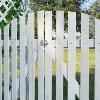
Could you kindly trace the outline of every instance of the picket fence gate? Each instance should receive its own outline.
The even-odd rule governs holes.
[[[9,24],[4,27],[4,39],[1,39],[2,35],[1,34],[2,32],[0,28],[0,100],[16,100],[20,97],[20,100],[36,100],[35,95],[35,66],[37,59],[38,61],[38,100],[52,100],[52,58],[56,63],[56,100],[63,100],[63,77],[65,77],[68,82],[68,100],[75,100],[75,94],[81,100],[89,100],[89,15],[81,13],[81,65],[80,86],[76,80],[75,76],[76,58],[76,34],[75,36],[76,30],[76,12],[68,12],[68,68],[63,59],[64,55],[63,41],[64,39],[64,12],[62,11],[57,11],[56,14],[56,38],[55,43],[56,47],[55,48],[52,44],[52,11],[38,11],[37,14],[37,29],[38,37],[37,41],[34,37],[35,31],[34,32],[35,26],[35,17],[34,12],[28,14],[28,20],[26,25],[26,19],[24,15],[19,17],[20,40],[17,40],[17,33],[18,23],[16,18],[11,22],[11,26]],[[94,100],[100,100],[100,81],[99,79],[100,73],[100,21],[97,19],[95,19],[95,95]],[[18,49],[19,47],[20,61],[19,67],[20,73],[19,71],[19,76],[17,75],[18,71],[18,66],[17,59],[18,53]],[[26,78],[28,78],[28,88],[26,85]],[[11,30],[11,39],[9,36],[10,31]],[[4,68],[2,66],[3,62],[4,64]],[[11,83],[11,87],[9,87],[10,82]],[[10,26],[11,28],[11,29],[8,27]],[[3,54],[3,50],[4,48],[4,52]],[[45,75],[45,79],[44,81],[44,77]],[[11,51],[11,56],[10,54]],[[4,69],[4,73],[3,72]]]

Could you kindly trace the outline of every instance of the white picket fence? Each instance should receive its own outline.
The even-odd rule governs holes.
[[[75,36],[76,30],[76,13],[74,12],[68,12],[68,67],[67,66],[64,62],[63,58],[64,56],[64,44],[67,44],[66,40],[64,40],[64,12],[62,11],[57,11],[56,14],[56,40],[52,40],[52,11],[38,11],[37,14],[37,26],[38,40],[34,39],[34,32],[35,34],[34,27],[35,27],[34,23],[35,21],[34,12],[28,14],[28,21],[26,25],[25,16],[20,16],[20,40],[17,40],[17,19],[15,18],[11,23],[11,40],[9,37],[9,25],[7,25],[4,29],[4,40],[1,40],[1,29],[0,32],[0,100],[17,100],[17,98],[20,98],[20,100],[37,100],[35,97],[35,91],[37,88],[35,88],[35,83],[36,85],[35,78],[35,67],[36,59],[38,59],[38,96],[38,100],[52,100],[52,58],[56,63],[56,100],[63,100],[63,77],[65,77],[68,82],[68,100],[75,100],[75,94],[81,100],[89,100],[89,15],[83,14],[82,12],[81,17],[81,69],[80,82],[80,86],[76,80],[75,76],[76,72],[75,73],[76,63],[76,34]],[[100,21],[96,19],[95,20],[95,95],[94,100],[100,100],[100,82],[99,78],[100,74],[100,60],[99,62],[100,56]],[[20,74],[19,78],[17,75],[18,63],[17,64],[18,48],[20,47],[19,51],[20,53],[20,62],[19,66],[20,70]],[[28,77],[28,83],[30,83],[26,85],[26,81]],[[4,69],[3,69],[2,65],[4,61]],[[11,85],[11,89],[9,89],[9,84]],[[4,50],[4,55],[2,52],[3,48]],[[4,85],[2,85],[3,79],[4,81]],[[4,96],[4,99],[2,99],[2,96]],[[12,50],[9,52],[10,48]],[[44,36],[45,36],[45,40],[44,41]],[[4,70],[4,74],[2,73],[3,71]],[[44,81],[44,77],[45,75],[45,79]],[[11,56],[10,54],[11,51]],[[44,34],[45,31],[45,35]]]

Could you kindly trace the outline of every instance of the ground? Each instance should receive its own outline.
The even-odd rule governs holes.
[[[95,50],[94,49],[90,49],[89,52],[89,72],[90,70],[89,75],[89,92],[90,90],[89,96],[90,100],[94,100],[94,74],[95,60]],[[80,85],[80,57],[81,49],[79,48],[77,48],[76,53],[76,79]],[[53,81],[52,83],[53,85],[52,84],[53,90],[52,89],[53,100],[56,100],[56,79],[55,75],[56,71],[56,65],[54,61],[53,62],[52,66],[53,64],[52,68],[53,78],[52,76]],[[64,79],[64,83],[63,88],[64,86],[64,93],[63,91],[64,95],[63,93],[64,97],[64,100],[67,100],[67,82],[65,78]],[[68,50],[66,47],[64,50],[64,61],[67,65],[68,61],[68,54],[67,56],[68,52]],[[38,88],[37,84],[38,86],[37,81],[38,83],[37,77],[38,73],[38,69],[36,68],[36,100],[37,100],[38,96],[37,92],[38,94],[38,89],[37,88]],[[76,99],[77,100],[78,100],[77,96]]]
[[[95,50],[94,49],[90,49],[89,52],[89,72],[90,70],[89,79],[90,77],[89,82],[90,85],[89,86],[90,93],[89,96],[90,100],[94,100],[94,74],[95,60]],[[56,64],[53,60],[52,68],[52,72],[53,74],[52,78],[53,82],[52,83],[52,94],[53,98],[52,96],[53,99],[51,100],[56,100],[56,79],[55,75],[56,71]],[[78,48],[77,47],[76,54],[76,79],[80,85],[80,53],[81,51],[80,50],[82,49]],[[36,95],[35,93],[36,99],[34,100],[37,100],[38,96],[38,78],[37,80],[38,74],[38,68],[37,63],[36,61],[36,66],[35,73],[36,81],[35,85],[36,89],[35,88],[36,93]],[[64,95],[64,100],[67,100],[67,82],[65,78],[63,79],[64,81],[64,86],[63,84],[64,89],[64,93],[63,91]],[[68,55],[68,50],[66,47],[64,50],[64,61],[67,65],[68,61],[68,56],[67,53]],[[20,72],[18,68],[17,73],[18,76]],[[17,57],[17,61],[21,60],[19,59],[21,58]],[[3,66],[3,73],[4,71],[4,64]],[[76,100],[79,100],[77,98],[76,96]],[[10,74],[11,76],[11,73]]]

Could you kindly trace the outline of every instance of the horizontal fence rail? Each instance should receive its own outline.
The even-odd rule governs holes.
[[[95,48],[95,40],[93,39],[89,39],[89,47],[91,48]],[[65,39],[63,41],[63,46],[64,48],[68,48],[68,41],[69,40]],[[77,40],[76,41],[76,47],[82,48],[81,47],[81,40],[79,39]],[[53,46],[56,47],[55,41],[57,40],[51,40]],[[20,40],[17,40],[17,46],[20,46]],[[1,46],[4,46],[4,42],[5,41],[1,40]],[[38,39],[35,39],[33,42],[37,43],[38,41]],[[25,46],[28,46],[28,44],[26,40],[25,42]],[[11,40],[9,40],[9,46],[11,46]]]
[[[89,89],[91,83],[89,84],[90,79],[89,78],[89,64],[92,62],[89,62],[90,58],[89,48],[92,48],[92,50],[95,50],[95,65],[94,65],[92,70],[96,72],[92,74],[95,76],[95,81],[93,77],[92,78],[92,79],[95,84],[92,88],[93,88],[92,95],[94,95],[93,100],[99,100],[100,98],[100,83],[99,79],[100,73],[100,60],[99,62],[100,56],[100,21],[96,19],[95,20],[95,39],[89,39],[89,22],[90,18],[89,15],[81,13],[81,31],[78,39],[76,35],[77,34],[76,29],[77,22],[76,18],[77,16],[76,12],[68,12],[68,30],[67,35],[65,34],[64,29],[64,20],[65,16],[63,11],[56,11],[56,22],[55,24],[56,30],[54,33],[52,25],[53,23],[53,17],[52,19],[53,14],[52,11],[39,11],[38,10],[37,15],[33,12],[28,14],[27,19],[24,15],[19,17],[19,21],[16,17],[11,22],[11,23],[5,26],[4,29],[0,29],[0,100],[56,100],[76,100],[77,97],[78,99],[79,100],[91,100],[91,97],[89,97],[90,92],[91,94],[91,89]],[[76,72],[76,67],[79,65],[76,65],[77,58],[77,56],[80,61],[79,67],[79,72]],[[77,49],[78,47],[80,51],[80,55],[77,54]],[[35,36],[37,32],[38,37],[39,38],[35,39]],[[66,54],[65,49],[68,49],[67,53]],[[77,74],[79,75],[78,80],[77,78]],[[36,17],[34,16],[37,16],[37,20]],[[34,29],[37,28],[36,30]]]

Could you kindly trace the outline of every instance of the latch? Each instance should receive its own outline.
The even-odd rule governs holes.
[[[40,42],[41,46],[47,46],[48,44],[47,40],[41,40]]]

